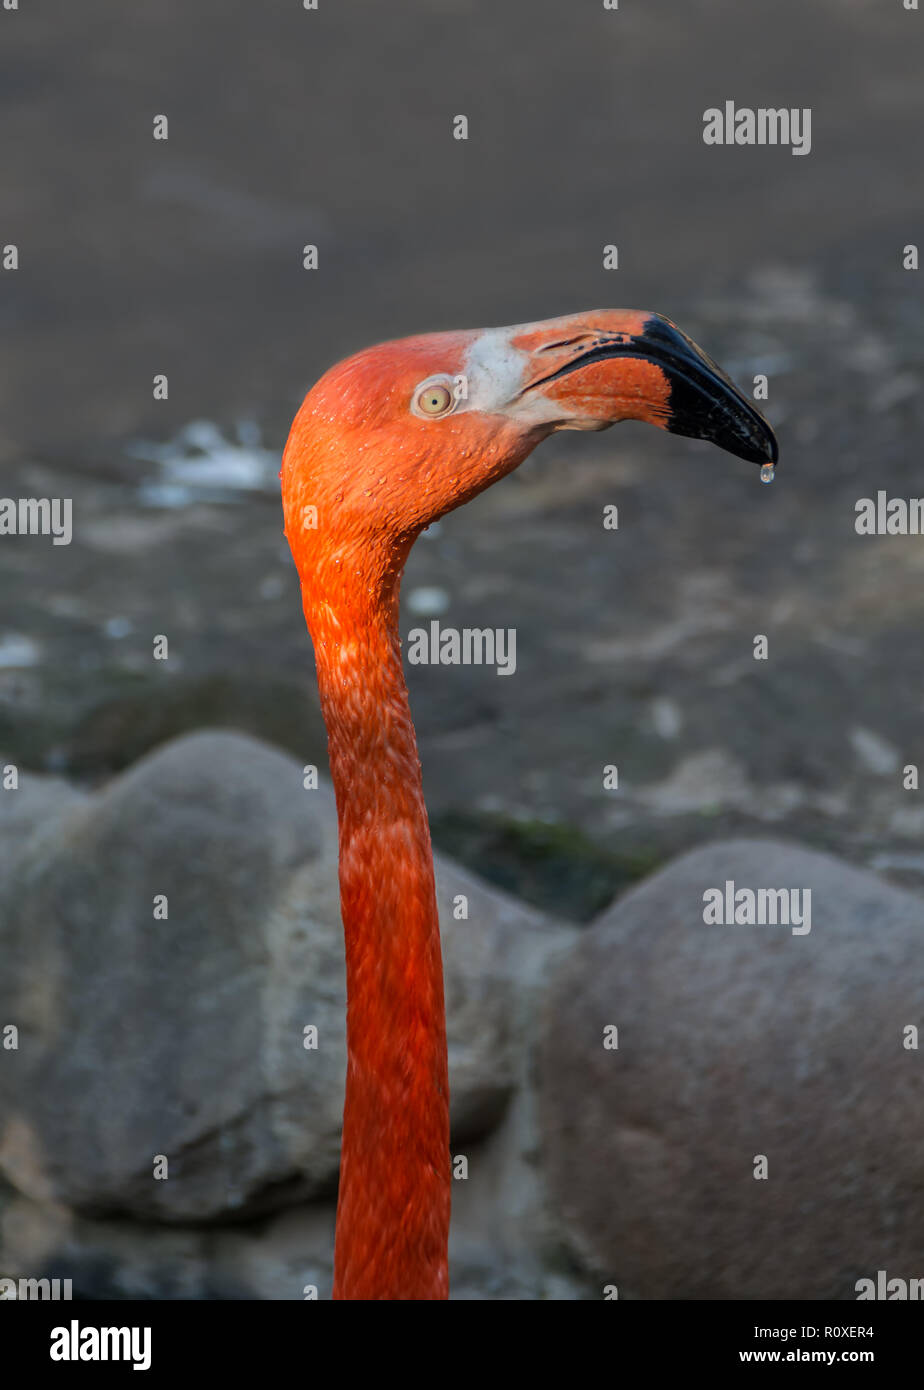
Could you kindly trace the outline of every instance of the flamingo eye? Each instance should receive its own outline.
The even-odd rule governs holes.
[[[420,389],[415,397],[415,404],[418,412],[429,417],[439,416],[447,412],[454,403],[454,397],[448,387],[440,383],[431,383]]]

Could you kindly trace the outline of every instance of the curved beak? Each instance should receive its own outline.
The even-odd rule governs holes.
[[[597,311],[529,326],[511,345],[529,356],[529,367],[517,404],[556,429],[600,430],[625,419],[642,419],[676,434],[706,440],[739,457],[761,465],[777,463],[778,445],[769,423],[714,361],[675,325],[660,314],[623,311]]]

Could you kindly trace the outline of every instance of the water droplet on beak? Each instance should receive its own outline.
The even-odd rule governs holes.
[[[774,481],[775,473],[775,466],[771,463],[765,463],[760,470],[760,482],[768,485]]]

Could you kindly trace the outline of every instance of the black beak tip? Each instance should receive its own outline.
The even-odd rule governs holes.
[[[760,466],[777,464],[779,451],[777,439],[768,422],[734,387],[731,391],[721,390],[700,396],[695,408],[674,402],[667,427],[670,432],[707,441],[733,455]],[[683,386],[680,391],[674,390],[673,396],[684,395]]]
[[[663,366],[670,384],[670,410],[668,430],[673,433],[706,440],[736,456],[761,466],[777,464],[779,453],[777,441],[772,428],[760,412],[743,394],[727,374],[671,321],[658,314],[650,314],[643,338],[649,354]]]
[[[759,413],[754,410],[752,418],[737,416],[725,431],[720,430],[714,440],[719,446],[737,456],[761,466],[770,465],[775,467],[779,457],[778,442],[772,429]]]

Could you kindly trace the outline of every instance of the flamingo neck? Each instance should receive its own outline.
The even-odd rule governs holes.
[[[401,664],[396,586],[381,607],[365,604],[350,613],[314,604],[305,592],[306,613],[312,633],[338,811],[340,896],[346,953],[348,1059],[336,1233],[334,1297],[342,1299],[435,1299],[448,1297],[448,1237],[450,1206],[449,1097],[442,967],[431,845],[417,746]]]

